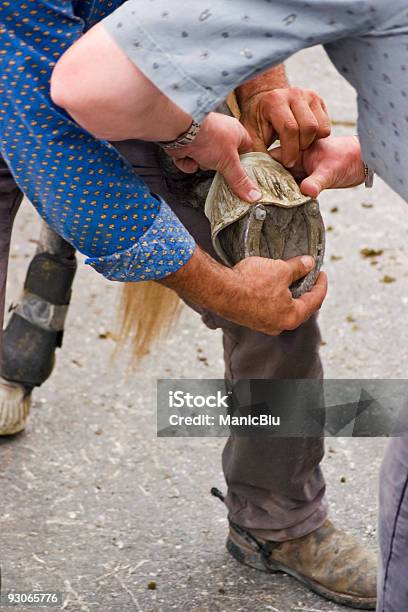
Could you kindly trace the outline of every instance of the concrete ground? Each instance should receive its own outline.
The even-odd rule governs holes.
[[[239,565],[227,555],[224,546],[227,525],[224,507],[208,494],[212,484],[224,489],[220,460],[222,439],[155,439],[155,387],[157,378],[221,378],[223,371],[220,333],[205,329],[196,315],[185,308],[177,331],[132,375],[126,373],[127,354],[112,361],[114,343],[107,332],[115,329],[115,307],[120,290],[81,265],[77,278],[64,341],[53,376],[36,394],[28,431],[14,439],[4,439],[0,442],[2,503],[1,526],[1,557],[3,589],[63,591],[63,605],[51,608],[70,611],[218,612],[263,611],[286,612],[339,612],[347,609],[318,598],[287,576],[262,574]],[[403,324],[408,302],[407,268],[405,264],[408,217],[406,205],[378,179],[372,192],[362,188],[323,194],[321,205],[328,231],[325,268],[330,278],[330,292],[320,315],[323,337],[322,354],[328,378],[405,378],[408,353],[408,327]],[[376,548],[377,475],[385,442],[375,439],[328,439],[325,465],[332,519],[362,539],[370,547]],[[317,48],[298,55],[288,63],[292,82],[318,90],[327,100],[337,133],[355,133],[354,93],[334,71],[322,51]],[[36,214],[25,204],[16,223],[9,281],[9,301],[18,296],[37,233]],[[365,258],[359,253],[364,247],[382,251],[377,257]]]

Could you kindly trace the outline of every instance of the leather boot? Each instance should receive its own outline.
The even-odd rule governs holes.
[[[336,603],[359,609],[376,609],[376,584],[377,566],[375,553],[365,548],[353,537],[336,527],[327,519],[322,526],[305,536],[293,540],[282,542],[265,541],[253,536],[250,532],[232,523],[227,541],[227,549],[233,557],[242,563],[261,570],[271,572],[284,572],[292,576],[321,596]]]

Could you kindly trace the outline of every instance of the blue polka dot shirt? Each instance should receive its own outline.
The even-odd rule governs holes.
[[[165,202],[151,194],[142,179],[137,176],[132,167],[109,143],[96,139],[77,125],[64,111],[53,104],[50,98],[50,77],[56,62],[66,49],[90,27],[108,15],[124,2],[118,0],[2,0],[0,6],[0,151],[18,184],[44,219],[62,236],[88,257],[87,262],[110,280],[129,281],[160,279],[176,271],[189,260],[195,247],[193,239]]]

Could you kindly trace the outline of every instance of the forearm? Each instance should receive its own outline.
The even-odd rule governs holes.
[[[233,298],[235,283],[235,275],[231,269],[217,262],[209,255],[197,246],[193,255],[186,265],[181,268],[176,273],[171,275],[160,281],[164,285],[176,291],[181,297],[202,307],[226,316],[226,306],[230,303]]]
[[[116,44],[101,24],[97,24],[66,51],[55,66],[51,81],[51,96],[55,104],[62,107],[84,128],[97,137],[109,140],[139,139],[148,141],[173,140],[188,129],[193,118],[183,111],[153,85]]]
[[[98,24],[64,53],[58,62],[53,72],[51,83],[51,95],[54,102],[66,109],[79,124],[97,137],[112,140],[121,140],[133,138],[148,140],[173,140],[188,128],[192,120],[191,116],[184,112],[154,86],[125,54],[106,31],[102,25]],[[288,82],[283,64],[279,65],[235,89],[239,105],[256,94],[269,90],[288,87]]]
[[[235,89],[238,105],[241,107],[248,100],[257,94],[267,91],[289,87],[289,83],[287,77],[284,65],[282,64],[265,72]]]
[[[213,312],[239,325],[265,333],[275,335],[286,329],[294,329],[308,318],[320,307],[327,289],[325,275],[320,275],[313,289],[298,300],[294,300],[288,288],[293,281],[306,275],[314,265],[313,257],[297,257],[286,262],[264,258],[252,257],[246,258],[232,268],[221,265],[197,247],[193,255],[186,265],[174,274],[160,282],[174,290],[183,298]]]

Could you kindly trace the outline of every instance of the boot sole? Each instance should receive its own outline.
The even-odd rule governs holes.
[[[243,564],[252,568],[268,573],[276,573],[280,572],[288,574],[306,586],[312,591],[326,599],[335,603],[357,609],[376,610],[376,597],[372,598],[361,598],[344,595],[331,591],[315,581],[278,562],[272,561],[265,565],[262,560],[260,553],[241,543],[236,541],[229,534],[226,544],[227,551],[238,561]]]

